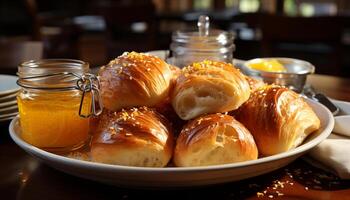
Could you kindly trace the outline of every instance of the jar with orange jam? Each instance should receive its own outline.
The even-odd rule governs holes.
[[[23,62],[18,68],[18,73],[19,77],[18,84],[22,87],[17,97],[20,119],[21,135],[22,139],[36,147],[50,151],[58,151],[63,152],[75,150],[85,145],[89,140],[89,116],[100,114],[102,107],[101,103],[96,110],[96,102],[99,98],[99,86],[97,78],[93,75],[88,73],[89,69],[88,63],[78,60],[64,59],[48,59],[44,60]]]

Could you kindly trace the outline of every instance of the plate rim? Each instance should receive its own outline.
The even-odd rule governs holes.
[[[4,118],[8,118],[17,116],[19,114],[17,110],[16,112],[10,113],[8,113],[0,115],[0,119]]]
[[[0,103],[0,109],[3,108],[4,108],[17,104],[17,100],[15,99],[11,101],[1,102]]]
[[[0,91],[0,97],[5,96],[9,94],[13,93],[19,90],[21,88],[18,86],[18,84],[16,88],[12,88],[8,90],[2,91]],[[0,78],[3,77],[10,77],[16,79],[17,82],[18,76],[4,74],[0,74]]]
[[[17,109],[18,111],[18,107],[17,104],[12,104],[14,105],[10,105],[6,107],[1,108],[3,107],[0,107],[0,112],[6,114],[14,113],[11,111],[14,111],[18,112]]]
[[[16,91],[14,92],[4,96],[0,96],[0,103],[8,102],[11,101],[16,100],[17,92],[19,91]]]
[[[3,117],[3,115],[0,116],[0,122],[8,121],[14,119],[18,114],[18,112],[14,112],[16,113],[11,113],[11,115]]]
[[[235,168],[239,168],[258,165],[294,156],[300,154],[309,150],[327,138],[330,134],[334,126],[334,120],[333,116],[327,108],[321,104],[315,101],[309,101],[320,107],[326,112],[329,123],[325,125],[323,132],[315,138],[307,143],[286,152],[253,160],[226,164],[206,166],[184,167],[168,167],[162,168],[142,167],[128,166],[116,165],[100,163],[89,161],[80,160],[59,155],[52,153],[46,151],[31,145],[20,138],[14,129],[15,123],[18,123],[19,116],[16,116],[11,122],[9,128],[10,135],[12,139],[18,145],[23,149],[32,153],[33,151],[41,156],[35,155],[40,158],[43,156],[50,160],[55,160],[55,162],[63,162],[68,165],[72,165],[77,166],[84,168],[93,168],[96,170],[101,170],[112,171],[117,170],[120,172],[126,171],[129,173],[142,173],[146,172],[151,173],[182,173],[186,172],[189,173],[194,172],[223,170]]]

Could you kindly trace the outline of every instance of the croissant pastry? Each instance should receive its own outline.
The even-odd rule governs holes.
[[[151,55],[140,53],[132,52],[130,53],[126,53],[112,61],[106,66],[100,68],[99,76],[101,87],[101,94],[105,109],[106,108],[112,111],[118,111],[123,108],[129,108],[137,106],[147,106],[152,107],[164,101],[169,95],[169,91],[173,75],[172,71],[167,63],[157,57]]]
[[[172,104],[174,109],[181,119],[186,120],[192,119],[203,114],[226,112],[237,109],[241,105],[249,98],[250,92],[249,84],[241,72],[230,64],[222,62],[210,61],[207,60],[202,62],[194,63],[182,69],[182,72],[177,79],[174,90],[172,94]]]
[[[180,167],[201,166],[223,164],[257,159],[258,151],[253,137],[245,127],[231,116],[222,114],[210,114],[195,119],[191,121],[186,125],[184,127],[177,140],[174,155],[174,164]]]
[[[248,100],[235,114],[236,119],[246,126],[254,137],[261,155],[266,156],[272,155],[287,151],[300,145],[308,135],[320,128],[320,120],[309,105],[305,101],[303,98],[296,93],[286,88],[279,86],[273,85],[260,88],[253,92]]]
[[[265,84],[262,80],[259,80],[255,78],[248,76],[245,77],[248,82],[248,83],[250,87],[252,93],[255,90],[260,89],[258,88],[262,87],[266,86],[266,82]]]
[[[111,164],[131,166],[154,167],[163,167],[167,165],[172,156],[174,140],[172,130],[169,123],[164,117],[153,110],[145,107],[135,108],[127,110],[123,110],[119,112],[104,112],[100,120],[97,130],[93,133],[93,137],[91,145],[91,157],[93,161]]]

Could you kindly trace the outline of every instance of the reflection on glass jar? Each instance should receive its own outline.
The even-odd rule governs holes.
[[[52,151],[68,151],[76,149],[84,145],[89,139],[89,118],[81,117],[79,111],[81,107],[83,113],[88,113],[91,106],[91,94],[86,94],[82,102],[82,92],[77,85],[80,76],[88,72],[89,68],[88,63],[76,60],[62,59],[47,59],[49,60],[31,61],[23,63],[18,67],[18,73],[19,77],[18,84],[22,87],[17,97],[20,117],[21,137],[27,142],[37,147]]]
[[[235,47],[233,42],[234,38],[234,34],[232,32],[228,32],[219,30],[209,30],[209,18],[206,16],[200,16],[198,23],[198,31],[191,32],[181,31],[177,31],[173,33],[172,38],[172,42],[170,46],[172,57],[171,64],[175,65],[181,68],[190,64],[194,62],[199,62],[205,60],[212,60],[217,61],[232,62],[233,56],[233,52]]]

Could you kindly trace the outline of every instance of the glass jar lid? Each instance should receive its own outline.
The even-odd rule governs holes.
[[[82,93],[81,101],[79,111],[79,115],[82,117],[98,116],[102,111],[103,107],[100,95],[100,86],[98,78],[93,74],[88,73],[89,71],[89,64],[83,61],[71,59],[45,59],[36,61],[33,60],[21,63],[18,67],[18,74],[19,78],[17,84],[23,88],[27,89],[40,90],[62,91],[71,90],[80,90]],[[88,114],[82,114],[82,106],[85,98],[89,98],[91,97],[91,107]],[[85,95],[89,92],[91,95]]]
[[[18,67],[17,75],[19,76],[18,85],[26,88],[39,89],[53,89],[62,90],[75,89],[77,85],[77,81],[81,78],[82,75],[89,72],[89,64],[83,61],[71,59],[45,59],[41,60],[32,60],[21,63]]]
[[[209,17],[204,15],[199,17],[198,24],[197,22],[198,31],[175,31],[172,35],[172,39],[173,43],[171,45],[170,49],[181,48],[186,48],[186,51],[207,52],[222,52],[222,47],[227,48],[227,51],[233,51],[234,46],[233,42],[234,38],[234,33],[232,32],[225,31],[213,29],[209,29],[210,25],[209,21]]]

